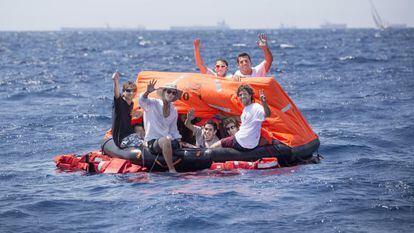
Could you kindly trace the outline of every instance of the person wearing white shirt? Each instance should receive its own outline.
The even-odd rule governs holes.
[[[176,148],[180,146],[180,142],[181,136],[178,130],[177,125],[178,114],[173,103],[175,101],[182,95],[182,91],[178,89],[175,84],[168,84],[156,89],[155,85],[157,81],[153,80],[147,85],[147,89],[139,98],[139,103],[144,112],[144,116],[145,136],[144,140],[145,140],[151,153],[158,154],[162,153],[166,162],[170,172],[176,172],[172,159],[172,153],[173,147]],[[156,90],[157,95],[162,99],[148,98],[148,94]]]
[[[209,148],[217,148],[224,147],[233,148],[240,151],[250,150],[255,148],[259,145],[262,123],[265,119],[265,118],[270,116],[270,110],[267,104],[265,96],[263,90],[259,90],[260,97],[262,104],[254,103],[254,93],[252,88],[247,84],[243,84],[238,88],[237,93],[238,97],[244,106],[244,108],[241,117],[241,124],[236,134],[232,136],[222,139],[216,143]]]
[[[265,77],[269,71],[271,67],[273,61],[273,57],[267,43],[267,36],[262,33],[258,35],[259,39],[257,43],[259,47],[263,50],[265,58],[265,60],[258,65],[254,67],[252,67],[251,60],[250,56],[246,53],[242,53],[238,55],[237,59],[237,63],[239,70],[237,70],[234,74],[234,78],[259,77]]]

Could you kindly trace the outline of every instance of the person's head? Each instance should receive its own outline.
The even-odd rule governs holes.
[[[250,85],[246,84],[241,84],[243,85],[240,85],[237,91],[237,95],[240,100],[244,106],[246,106],[252,103],[254,100],[253,96],[254,94],[253,90]]]
[[[174,84],[165,84],[165,85],[157,89],[157,93],[160,98],[164,101],[171,102],[173,102],[180,98],[182,94],[182,91],[178,89],[176,85]]]
[[[216,60],[215,69],[215,73],[216,71],[217,76],[221,77],[225,77],[227,73],[228,69],[228,63],[225,59],[221,59],[221,58]]]
[[[124,82],[122,86],[122,96],[127,100],[132,100],[133,96],[134,96],[137,89],[136,84],[130,81],[126,81],[128,82]]]
[[[145,130],[143,124],[138,123],[133,126],[134,132],[134,133],[139,134],[137,135],[141,138],[144,138],[145,136]]]
[[[236,119],[232,117],[228,117],[230,118],[226,118],[223,122],[223,125],[228,135],[233,136],[234,136],[239,129],[239,125]]]
[[[237,64],[240,71],[243,75],[249,75],[252,73],[251,60],[250,56],[246,53],[242,53],[238,55],[237,60]]]
[[[217,124],[212,120],[208,120],[204,125],[204,135],[203,135],[205,140],[208,141],[212,140],[216,134],[217,132]]]

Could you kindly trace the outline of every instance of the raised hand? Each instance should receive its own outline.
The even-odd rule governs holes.
[[[158,82],[154,79],[150,81],[147,86],[147,91],[145,92],[150,93],[156,90],[155,88],[155,84]]]
[[[187,114],[187,117],[188,121],[192,121],[195,117],[194,111],[196,110],[193,108],[189,109],[189,110]]]
[[[193,43],[195,47],[199,47],[200,45],[200,40],[201,39],[197,38],[193,41]]]
[[[262,89],[259,90],[259,95],[262,102],[266,102],[266,97],[264,93],[264,90]]]
[[[120,77],[120,72],[119,74],[118,70],[117,70],[113,73],[112,78],[114,81],[119,81]]]
[[[267,38],[266,34],[262,33],[261,32],[258,36],[258,40],[257,43],[259,47],[267,47]]]

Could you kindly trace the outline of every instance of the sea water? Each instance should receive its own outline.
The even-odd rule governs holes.
[[[82,172],[61,172],[56,169],[53,159],[54,155],[72,153],[81,154],[98,148],[105,131],[111,127],[112,82],[111,75],[116,69],[122,72],[121,81],[135,80],[137,73],[144,70],[183,72],[198,72],[193,56],[193,39],[201,38],[201,53],[206,65],[212,67],[217,57],[228,59],[231,73],[236,71],[237,53],[246,52],[251,55],[253,64],[259,64],[265,56],[256,43],[258,31],[244,30],[183,32],[173,31],[69,32],[0,32],[0,232],[283,232],[411,232],[414,227],[414,165],[413,161],[414,141],[414,29],[384,31],[347,29],[343,30],[265,30],[274,59],[274,63],[270,72],[291,97],[320,138],[320,151],[325,159],[319,164],[272,170],[218,172],[206,171],[173,175],[165,173],[109,174],[90,175]]]

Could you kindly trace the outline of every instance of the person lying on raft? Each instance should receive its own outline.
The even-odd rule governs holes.
[[[121,143],[121,148],[132,147],[139,147],[143,145],[144,145],[145,130],[143,126],[143,124],[137,123],[132,126],[133,128],[134,133],[126,137]],[[139,118],[140,116],[141,118],[143,113],[140,112],[136,112],[140,114]]]
[[[177,89],[176,84],[168,84],[156,89],[155,85],[157,81],[153,80],[148,83],[146,92],[141,94],[139,98],[139,104],[144,111],[144,124],[146,128],[145,140],[151,153],[156,154],[162,153],[166,162],[170,172],[176,172],[173,164],[172,157],[173,152],[172,150],[180,147],[181,136],[178,130],[177,125],[178,114],[173,102],[180,98],[182,91]],[[148,95],[155,91],[161,99],[148,98]]]
[[[112,109],[112,135],[114,142],[119,148],[123,149],[129,147],[138,147],[143,143],[142,138],[140,138],[138,134],[134,134],[134,130],[131,125],[131,121],[132,115],[138,118],[142,116],[142,113],[138,112],[133,112],[133,98],[137,88],[135,84],[130,81],[123,83],[122,88],[122,96],[119,90],[119,82],[120,76],[117,70],[112,76],[114,87],[114,99]]]
[[[237,59],[237,63],[239,70],[237,70],[234,74],[234,79],[236,79],[242,77],[265,77],[269,71],[271,67],[273,61],[273,57],[267,43],[267,36],[263,33],[262,33],[258,35],[258,39],[257,43],[259,47],[263,50],[265,58],[265,60],[258,65],[254,67],[252,67],[251,60],[249,54],[245,53],[242,53],[238,55]]]
[[[199,40],[198,38],[194,40],[194,54],[196,62],[197,67],[200,69],[200,73],[206,74],[210,74],[214,75],[218,77],[223,77],[230,78],[233,76],[232,75],[228,73],[228,62],[224,59],[220,58],[216,60],[215,67],[214,71],[211,69],[205,66],[200,54],[200,38]]]
[[[265,118],[270,116],[270,110],[267,104],[265,96],[263,90],[259,90],[260,97],[262,104],[254,103],[254,93],[252,88],[247,84],[242,84],[237,91],[237,95],[240,100],[244,106],[243,111],[241,115],[241,123],[239,131],[233,136],[221,139],[221,140],[211,146],[210,148],[215,148],[224,147],[233,148],[240,151],[244,151],[253,149],[259,145],[262,123],[265,119]]]
[[[185,123],[185,126],[192,131],[195,136],[196,140],[196,147],[201,148],[208,148],[213,144],[218,141],[219,141],[219,139],[216,135],[217,131],[217,124],[212,120],[207,120],[203,127],[200,127],[192,124],[191,122],[195,117],[194,113],[194,109],[193,108],[188,111],[187,116]]]
[[[137,123],[133,125],[134,133],[136,133],[140,138],[144,139],[145,135],[145,129],[143,123]]]

